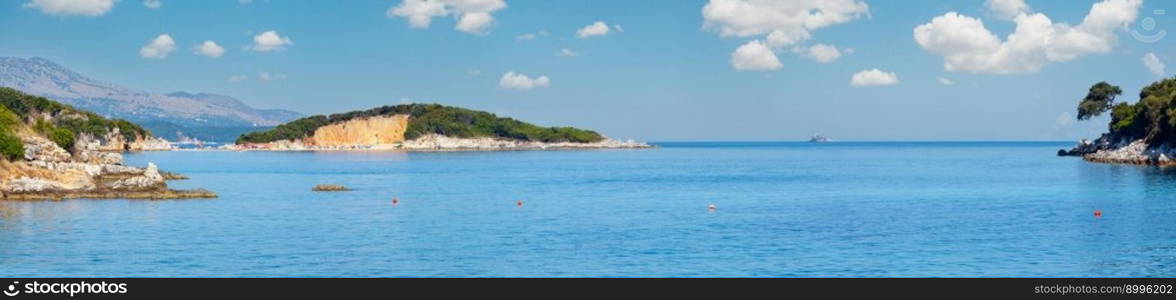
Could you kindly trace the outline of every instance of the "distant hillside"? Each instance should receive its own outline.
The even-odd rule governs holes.
[[[174,142],[182,142],[196,140],[207,142],[231,143],[243,134],[251,132],[269,130],[275,128],[275,126],[251,126],[221,127],[186,127],[167,122],[159,121],[150,121],[138,124],[149,130],[155,135]]]
[[[542,127],[510,118],[499,117],[491,113],[435,104],[403,104],[405,105],[383,106],[368,110],[328,115],[319,115],[303,118],[278,126],[271,130],[243,134],[237,141],[238,144],[255,143],[266,143],[283,140],[300,140],[313,136],[318,129],[322,127],[354,120],[382,116],[408,116],[408,121],[403,133],[403,140],[411,140],[427,135],[434,134],[458,138],[492,137],[512,140],[556,143],[560,142],[587,143],[603,141],[604,137],[597,132],[569,127]]]
[[[271,127],[304,116],[297,112],[275,109],[257,109],[229,96],[204,93],[175,92],[171,93],[152,93],[91,79],[43,58],[27,58],[0,57],[0,87],[10,87],[26,93],[44,97],[107,117],[124,119],[146,125],[160,136],[172,140],[177,140],[181,135],[191,137],[219,137],[223,141],[230,141],[233,137],[256,127]],[[232,131],[225,137],[224,131]]]

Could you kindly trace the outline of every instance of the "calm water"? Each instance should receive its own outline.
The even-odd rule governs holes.
[[[219,199],[170,201],[78,200],[51,202],[0,202],[0,276],[721,276],[1176,276],[1176,169],[1082,163],[1080,159],[1054,157],[1054,151],[1071,143],[673,143],[651,150],[437,153],[284,153],[164,152],[127,155],[127,162],[141,166],[150,161],[193,178],[170,183],[177,188],[208,188],[221,194]],[[338,183],[357,189],[347,193],[313,193],[310,188],[317,183]],[[720,207],[715,213],[706,212],[709,202]],[[1096,208],[1104,212],[1102,219],[1091,216]],[[399,206],[390,205],[392,196],[402,199]]]

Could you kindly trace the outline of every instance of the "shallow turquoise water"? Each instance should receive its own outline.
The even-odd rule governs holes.
[[[51,202],[0,202],[0,276],[324,276],[328,277],[411,276],[868,276],[1176,276],[1176,169],[1084,163],[1078,158],[1058,158],[1053,153],[1070,143],[837,143],[668,143],[655,150],[631,150],[431,153],[309,153],[161,152],[127,155],[129,164],[158,163],[163,169],[187,174],[192,180],[171,182],[177,188],[208,188],[221,194],[219,199],[170,201],[78,200]],[[313,193],[310,188],[317,183],[338,183],[357,189],[347,193]],[[710,202],[719,206],[715,213],[706,212]],[[1102,219],[1091,216],[1096,208],[1104,212]],[[402,201],[397,207],[389,202],[394,195]]]

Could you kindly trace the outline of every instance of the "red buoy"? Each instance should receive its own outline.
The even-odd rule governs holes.
[[[391,201],[392,205],[398,205],[399,201],[398,198],[394,197]]]
[[[524,204],[522,200],[518,200],[516,203],[517,207],[523,207],[523,203]]]
[[[1099,218],[1102,216],[1102,211],[1100,210],[1095,210],[1094,213],[1094,217]]]

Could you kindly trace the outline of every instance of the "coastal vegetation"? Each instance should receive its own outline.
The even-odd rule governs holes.
[[[1153,83],[1143,88],[1139,94],[1139,100],[1133,104],[1122,102],[1115,102],[1117,96],[1123,93],[1119,87],[1103,82],[1099,82],[1090,88],[1086,97],[1079,102],[1078,109],[1078,120],[1086,120],[1109,111],[1111,118],[1106,137],[1110,143],[1119,143],[1140,140],[1153,147],[1162,145],[1171,146],[1176,145],[1176,78],[1168,78]]]
[[[78,134],[88,134],[95,137],[103,137],[113,130],[117,129],[124,140],[130,141],[140,137],[150,137],[151,133],[145,129],[128,121],[119,119],[108,119],[93,113],[41,97],[26,94],[11,88],[0,88],[0,105],[9,113],[16,117],[16,121],[5,127],[13,127],[22,123],[29,122],[37,133],[44,135],[64,149],[71,149]],[[0,149],[7,149],[3,143],[4,138],[0,135]]]
[[[317,115],[303,118],[278,126],[274,129],[244,134],[237,140],[237,144],[264,143],[286,140],[298,140],[312,136],[318,128],[329,125],[367,117],[398,115],[408,115],[409,119],[404,138],[410,140],[432,134],[460,138],[470,138],[487,137],[513,140],[555,143],[563,142],[582,143],[600,142],[605,138],[597,132],[569,127],[543,127],[509,118],[499,117],[492,113],[436,104],[402,104],[404,105],[384,106],[371,109],[330,115]]]
[[[20,120],[18,116],[5,107],[0,106],[0,155],[9,160],[14,160],[23,156],[24,150],[23,144],[17,136],[15,131],[20,124]]]

